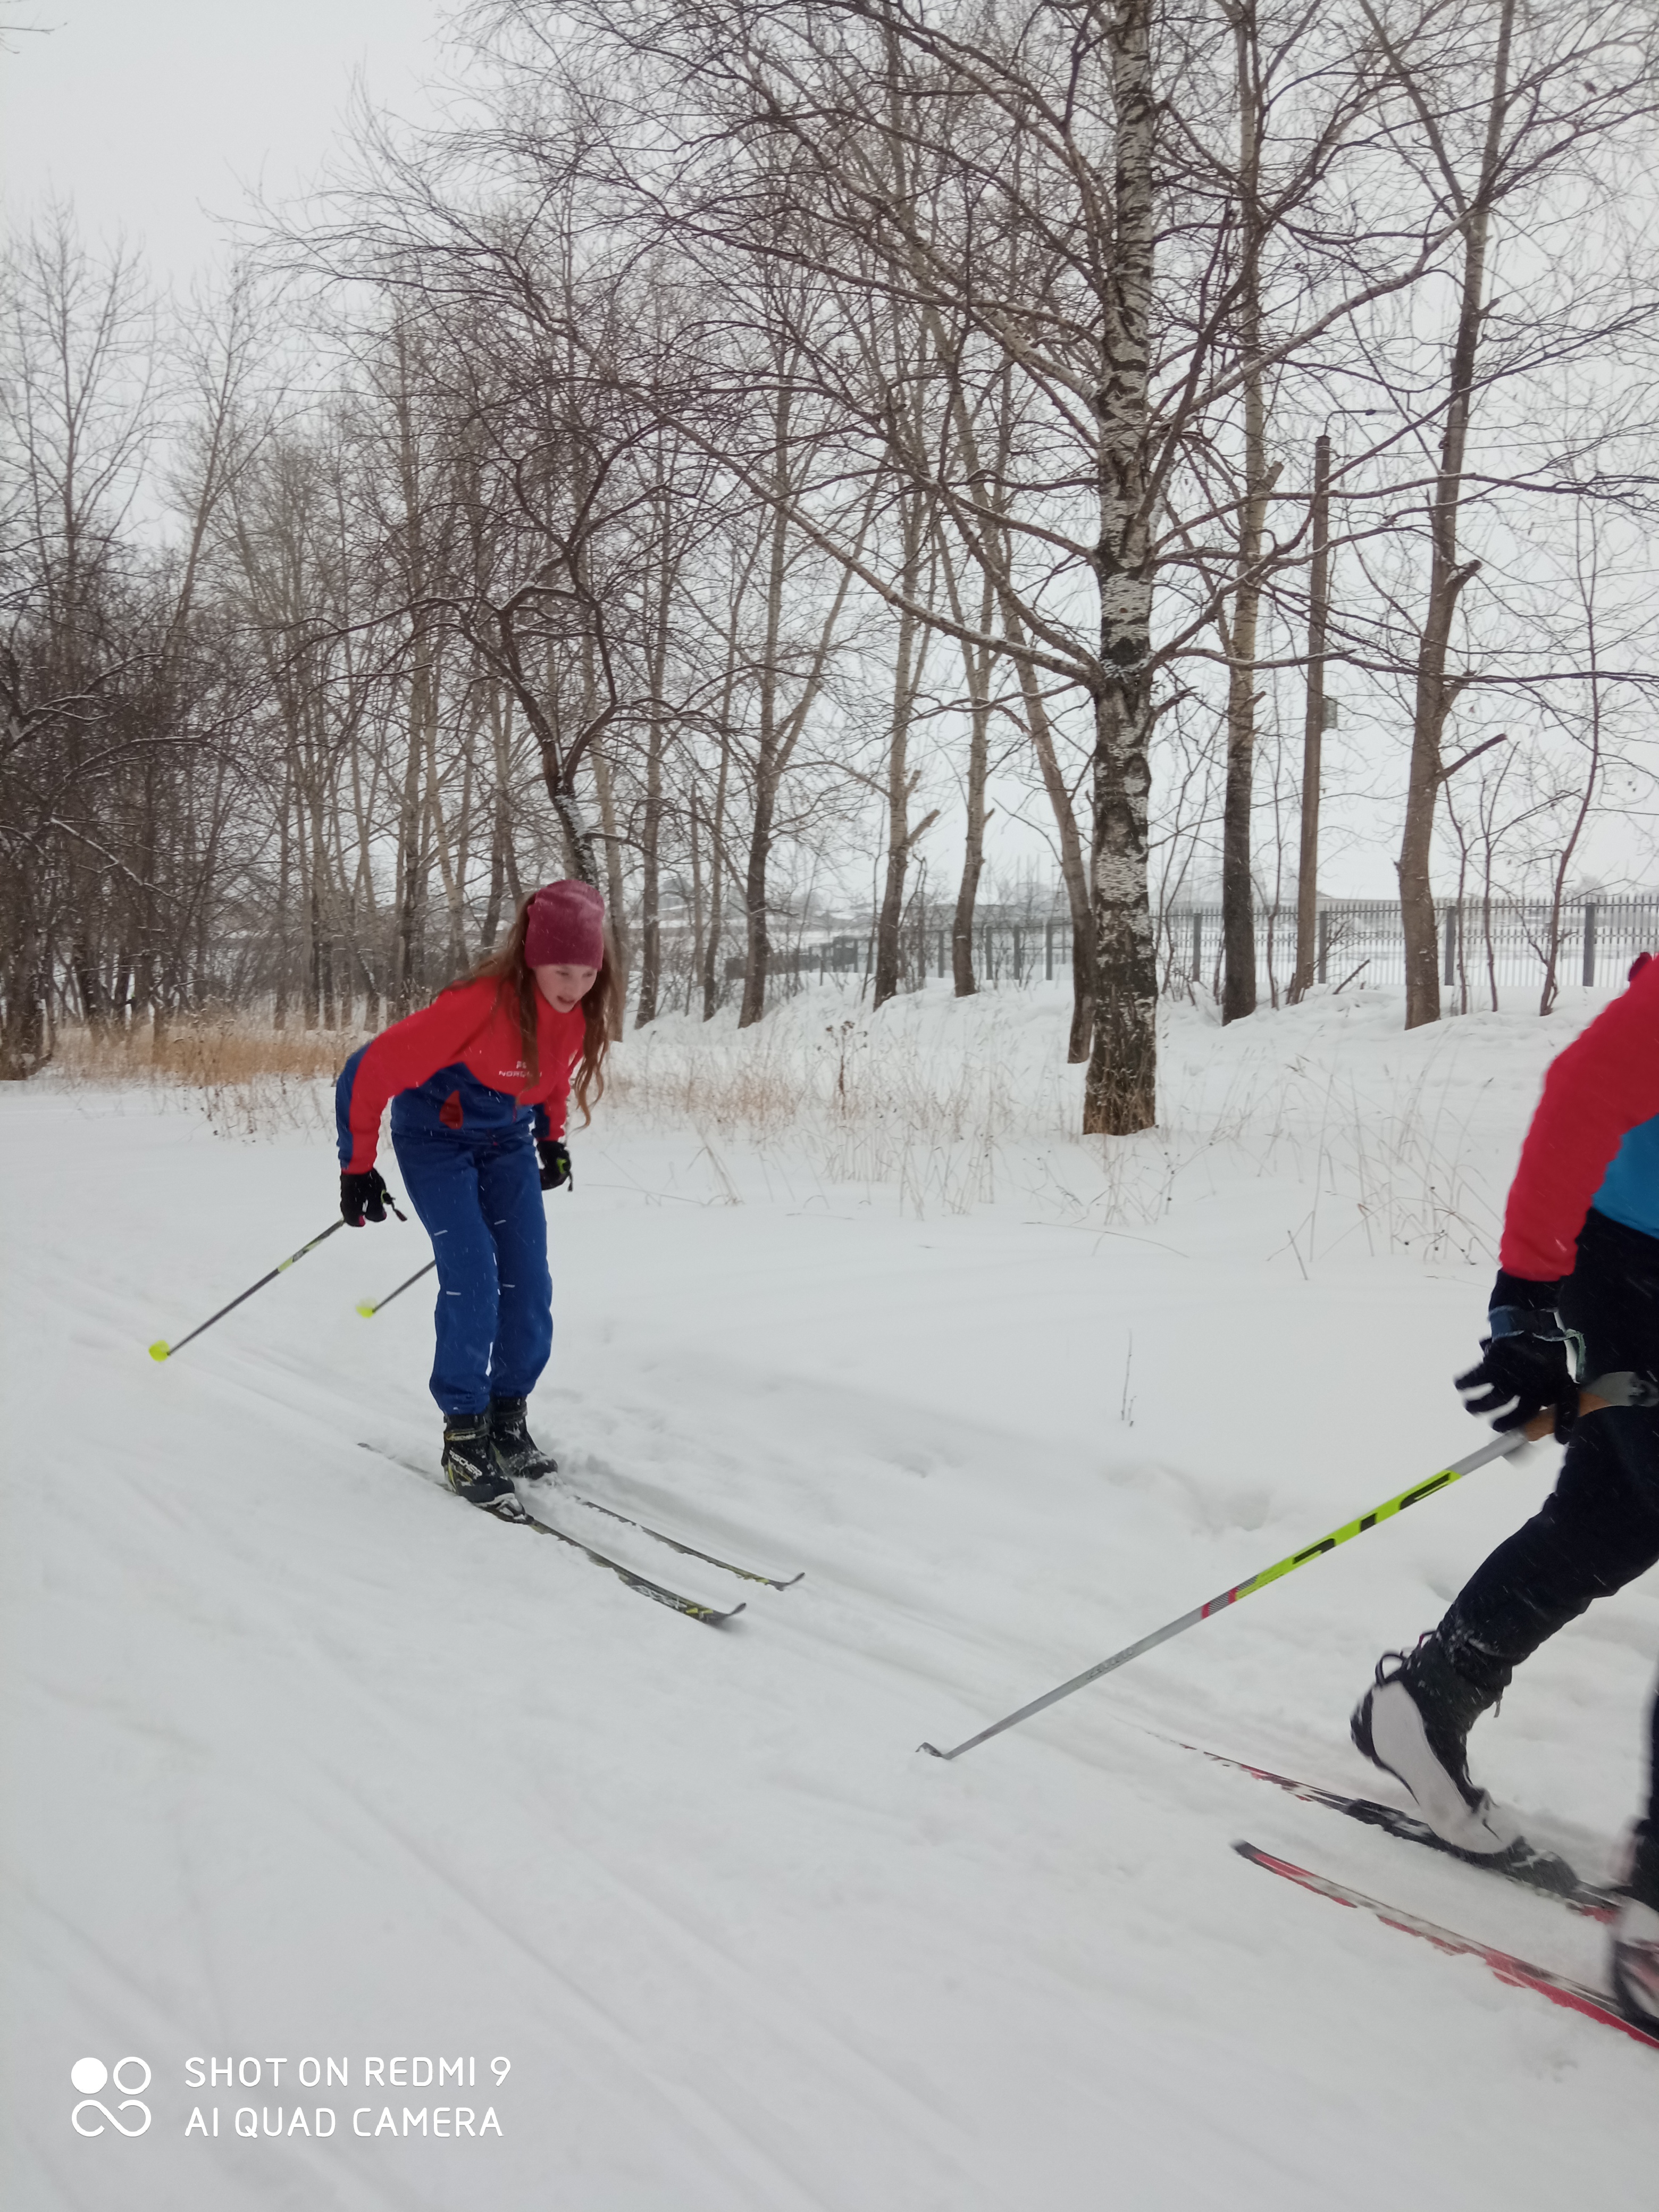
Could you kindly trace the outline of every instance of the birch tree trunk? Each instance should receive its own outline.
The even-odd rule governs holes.
[[[1153,722],[1151,673],[1151,621],[1153,575],[1146,467],[1150,385],[1149,325],[1153,278],[1155,229],[1153,161],[1156,112],[1150,52],[1150,0],[1117,0],[1108,26],[1115,132],[1113,228],[1109,247],[1115,284],[1101,291],[1103,327],[1097,398],[1099,537],[1094,556],[1099,603],[1101,673],[1094,696],[1093,870],[1095,941],[1094,1036],[1085,1085],[1084,1128],[1087,1133],[1126,1134],[1152,1126],[1156,1119],[1156,963],[1147,887],[1149,747]]]
[[[1237,516],[1237,578],[1230,638],[1221,890],[1224,969],[1222,1016],[1224,1024],[1252,1013],[1257,1004],[1251,843],[1257,647],[1261,593],[1259,570],[1270,486],[1266,459],[1266,398],[1261,362],[1261,260],[1263,240],[1261,179],[1261,101],[1254,4],[1248,0],[1233,15],[1239,114],[1239,185],[1241,246],[1237,329],[1243,372],[1243,496]]]

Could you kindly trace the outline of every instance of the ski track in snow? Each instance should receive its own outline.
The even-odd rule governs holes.
[[[434,1461],[425,1287],[365,1323],[351,1311],[426,1255],[416,1224],[337,1237],[169,1364],[147,1358],[327,1223],[335,1170],[325,1135],[228,1143],[182,1103],[31,1085],[0,1095],[6,1406],[3,1757],[8,2207],[21,2212],[1136,2212],[1221,2202],[1255,2209],[1648,2203],[1659,2148],[1659,2076],[1652,2054],[1376,1924],[1262,1881],[1226,1848],[1242,1836],[1456,1930],[1599,1984],[1603,1936],[1556,1905],[1405,1846],[1158,1740],[1170,1735],[1341,1790],[1395,1795],[1347,1745],[1346,1716],[1383,1647],[1409,1643],[1553,1479],[1553,1451],[1474,1477],[950,1766],[915,1756],[922,1738],[949,1743],[1469,1449],[1448,1379],[1476,1337],[1491,1266],[1405,1244],[1399,1102],[1416,1097],[1467,1212],[1498,1206],[1543,1064],[1576,1022],[1484,1017],[1406,1038],[1382,994],[1218,1030],[1190,1014],[1171,1023],[1165,1084],[1182,1104],[1163,1152],[999,1140],[995,1196],[921,1217],[892,1184],[835,1183],[785,1146],[610,1114],[575,1138],[577,1193],[549,1200],[558,1337],[532,1417],[575,1486],[683,1536],[807,1579],[787,1593],[737,1582],[609,1522],[602,1547],[677,1586],[748,1601],[718,1633],[649,1604],[565,1547],[494,1525],[360,1443]],[[1659,1604],[1651,1580],[1600,1605],[1534,1660],[1474,1746],[1480,1776],[1595,1880],[1638,1798]],[[364,2054],[475,2055],[500,2139],[353,2138],[352,2109],[434,2106],[454,2090],[360,2087]],[[1045,993],[1016,1003],[901,1005],[895,1016],[943,1050],[959,1024],[1024,1070],[1058,1060],[1063,1006]],[[155,2069],[146,2136],[77,2137],[69,2066],[135,2051]],[[279,2087],[189,2088],[188,2057],[287,2057]],[[332,2140],[229,2135],[234,2108],[292,2111],[337,2107]],[[1090,1207],[1125,1160],[1170,1182],[1164,1210]],[[305,2054],[349,2059],[349,2089],[296,2087]],[[185,2139],[191,2107],[218,2104],[220,2137]]]

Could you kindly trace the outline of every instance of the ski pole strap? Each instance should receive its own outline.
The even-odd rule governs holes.
[[[173,1346],[160,1340],[149,1347],[151,1358],[161,1363],[175,1355],[197,1337],[286,1271],[345,1224],[343,1219],[336,1219],[330,1226],[283,1261]]]
[[[1565,1341],[1565,1332],[1556,1310],[1510,1305],[1490,1308],[1487,1315],[1488,1332],[1492,1339],[1529,1334],[1546,1341]]]
[[[1487,1316],[1490,1340],[1529,1335],[1543,1342],[1560,1342],[1567,1347],[1574,1382],[1583,1384],[1585,1377],[1586,1347],[1583,1334],[1566,1325],[1555,1310],[1511,1305],[1491,1308]]]
[[[1072,1678],[948,1750],[924,1742],[919,1750],[948,1761],[1030,1718],[1097,1680],[1427,1498],[1490,1462],[1552,1434],[1556,1414],[1553,1407],[1546,1409],[1524,1428],[1497,1436],[1462,1460],[1194,1609]],[[1620,1375],[1598,1378],[1584,1389],[1580,1400],[1580,1417],[1617,1404],[1659,1401],[1659,1389],[1651,1401],[1638,1401],[1612,1395],[1629,1381],[1638,1384],[1648,1378]]]

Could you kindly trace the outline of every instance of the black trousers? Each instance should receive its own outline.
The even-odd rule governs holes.
[[[1464,1677],[1496,1695],[1509,1684],[1513,1668],[1598,1597],[1616,1591],[1659,1562],[1659,1408],[1610,1408],[1582,1419],[1572,1431],[1555,1489],[1537,1514],[1489,1556],[1455,1598],[1438,1631],[1448,1657]],[[1591,1211],[1578,1240],[1577,1261],[1560,1302],[1563,1320],[1585,1339],[1588,1377],[1627,1369],[1659,1376],[1659,1241]],[[1648,1850],[1659,1877],[1659,1701],[1651,1709]]]

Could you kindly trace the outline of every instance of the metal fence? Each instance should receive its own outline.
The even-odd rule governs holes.
[[[1557,986],[1611,987],[1621,981],[1638,952],[1659,949],[1659,894],[1537,902],[1437,901],[1442,980],[1448,1012],[1476,1012],[1539,1002],[1551,974]],[[1404,937],[1397,901],[1327,901],[1318,909],[1316,982],[1339,991],[1404,985]],[[1006,916],[977,923],[971,945],[975,980],[981,988],[1017,988],[1068,975],[1072,961],[1072,926],[1061,918],[1010,920]],[[1155,916],[1160,987],[1164,995],[1220,994],[1223,920],[1219,905],[1177,905]],[[773,954],[770,971],[791,990],[817,980],[862,980],[872,973],[874,937],[865,931],[830,935]],[[1277,1004],[1287,993],[1295,963],[1295,909],[1258,908],[1255,919],[1259,996]],[[945,921],[907,924],[902,944],[905,988],[951,975],[951,931]],[[726,963],[728,980],[741,977],[744,962],[735,957]]]
[[[1550,902],[1437,901],[1441,980],[1449,1011],[1474,1012],[1539,1001],[1552,975],[1555,986],[1611,987],[1621,981],[1638,952],[1659,948],[1659,894]],[[1404,935],[1397,901],[1322,902],[1318,913],[1316,981],[1338,990],[1404,985]],[[1165,993],[1200,990],[1218,996],[1222,959],[1220,908],[1173,908],[1160,919],[1160,979]],[[1294,968],[1295,916],[1291,909],[1259,910],[1255,920],[1259,994],[1271,1000],[1283,998]]]
[[[1068,923],[1054,920],[976,923],[970,935],[975,981],[982,986],[1018,988],[1070,971],[1073,933]],[[871,932],[837,933],[771,953],[768,974],[789,983],[814,980],[869,978],[873,973],[875,939]],[[905,925],[900,941],[902,988],[915,989],[932,977],[944,978],[951,975],[951,929],[942,924],[918,926],[911,921]],[[727,982],[739,981],[746,970],[744,956],[732,955],[724,963]]]

